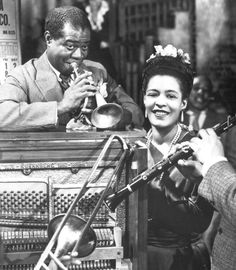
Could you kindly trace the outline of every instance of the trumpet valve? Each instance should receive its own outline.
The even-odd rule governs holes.
[[[97,107],[96,100],[94,96],[89,96],[91,97],[86,97],[84,101],[83,107],[82,107],[81,111],[86,114],[88,113],[92,113],[95,108]]]

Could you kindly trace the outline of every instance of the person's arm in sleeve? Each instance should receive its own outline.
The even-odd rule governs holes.
[[[121,120],[116,127],[118,129],[122,129],[126,126],[130,125],[136,128],[143,128],[144,119],[143,112],[135,102],[124,90],[121,85],[118,85],[116,81],[109,75],[105,67],[100,63],[88,60],[84,60],[84,63],[87,69],[93,73],[93,77],[95,82],[99,82],[106,83],[106,91],[107,95],[105,95],[106,102],[111,103],[116,103],[120,105],[124,111],[123,116]]]
[[[233,126],[228,132],[224,134],[223,138],[223,142],[225,151],[225,155],[228,160],[236,170],[236,145],[235,141],[236,137],[236,126]]]
[[[191,145],[199,162],[202,163],[202,167],[201,171],[203,176],[203,179],[200,184],[198,190],[199,194],[211,202],[221,215],[226,219],[232,224],[236,225],[236,172],[229,162],[227,160],[224,155],[224,151],[223,146],[220,140],[217,136],[213,129],[209,129],[205,130],[201,130],[199,133],[200,138],[193,138],[191,141]]]
[[[97,90],[95,86],[88,84],[88,78],[91,74],[91,72],[86,72],[80,75],[76,78],[65,92],[61,100],[54,101],[46,100],[38,87],[33,75],[29,76],[27,70],[25,70],[21,67],[19,67],[14,70],[14,76],[12,75],[8,76],[5,84],[0,89],[0,103],[1,115],[0,120],[3,120],[0,124],[0,130],[9,131],[15,131],[19,130],[23,131],[30,130],[47,129],[57,128],[59,116],[69,112],[74,109],[80,106],[83,99],[88,96],[93,96]],[[55,82],[55,88],[58,86]],[[51,90],[55,90],[53,86]]]
[[[31,130],[42,128],[53,128],[57,126],[57,101],[43,102],[35,102],[29,105],[29,95],[26,82],[24,80],[23,73],[21,82],[13,76],[9,76],[4,84],[0,86],[0,130],[4,131]]]
[[[144,122],[144,118],[142,110],[139,107],[135,102],[124,90],[122,86],[117,84],[109,75],[107,75],[108,91],[108,97],[107,101],[109,102],[113,102],[113,101],[119,104],[123,108],[124,112],[123,119],[120,121],[124,121],[125,125],[127,125],[131,124],[135,127],[138,128],[142,128]]]
[[[232,224],[236,225],[236,172],[228,161],[219,161],[211,166],[208,170],[205,176],[199,186],[198,191],[200,195],[211,201],[214,206],[222,216],[226,219]]]

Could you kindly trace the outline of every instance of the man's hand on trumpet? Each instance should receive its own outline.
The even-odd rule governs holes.
[[[58,103],[58,115],[68,112],[81,106],[82,103],[85,98],[88,97],[94,96],[98,89],[97,85],[96,87],[92,80],[91,79],[92,72],[86,71],[82,74],[79,74],[64,93],[63,99],[59,102]]]

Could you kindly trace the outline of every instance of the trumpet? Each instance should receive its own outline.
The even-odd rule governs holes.
[[[104,98],[100,91],[96,91],[95,96],[85,98],[81,111],[85,116],[90,115],[91,117],[91,124],[96,127],[100,129],[108,129],[113,127],[117,124],[118,124],[121,119],[123,114],[123,110],[121,106],[117,104],[113,103],[107,103]],[[78,77],[79,75],[78,69],[78,65],[74,62],[70,65],[72,66],[75,77]],[[94,84],[92,76],[87,77],[91,82],[91,84]],[[98,84],[99,88],[101,88],[101,84]]]
[[[60,214],[56,216],[49,222],[48,229],[48,235],[50,240],[35,267],[34,270],[49,269],[57,269],[57,267],[64,270],[68,270],[61,261],[60,258],[66,255],[70,258],[79,258],[84,257],[92,253],[96,247],[96,241],[97,243],[96,235],[91,225],[109,190],[115,183],[124,166],[126,158],[129,152],[128,146],[123,138],[117,135],[111,135],[108,139],[105,145],[93,166],[91,173],[72,202],[66,214]],[[109,147],[116,138],[121,142],[124,150],[113,173],[101,195],[88,221],[87,222],[77,216],[71,214],[77,203],[80,200],[87,190],[88,186],[91,182],[97,169],[99,164],[103,158]],[[48,268],[46,262],[49,257],[51,260]],[[55,253],[51,252],[56,244]]]
[[[118,191],[108,196],[105,200],[105,202],[111,211],[114,211],[119,204],[126,198],[131,194],[143,186],[162,173],[166,171],[172,167],[177,164],[178,160],[183,159],[187,159],[192,156],[193,152],[192,148],[188,145],[184,146],[173,154],[155,164],[149,169],[143,172],[135,177],[134,178],[131,183],[122,188]],[[227,131],[231,128],[236,124],[236,115],[232,116],[228,116],[226,121],[218,124],[213,127],[214,130],[218,136]],[[164,184],[160,179],[160,185]]]

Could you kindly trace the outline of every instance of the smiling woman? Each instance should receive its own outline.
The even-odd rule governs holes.
[[[148,191],[148,270],[184,270],[203,269],[195,259],[194,253],[191,246],[193,239],[206,229],[211,219],[212,211],[210,204],[196,195],[197,186],[191,183],[179,172],[177,167],[162,174],[149,183]],[[148,158],[148,166],[151,166],[161,160],[169,154],[175,144],[181,141],[189,139],[191,135],[186,126],[179,122],[180,115],[186,107],[188,97],[192,87],[193,77],[189,56],[180,49],[177,49],[171,45],[167,45],[164,49],[162,46],[155,46],[155,51],[146,62],[143,73],[143,82],[142,87],[144,95],[145,114],[151,124],[151,128],[147,136]]]
[[[148,83],[145,96],[144,97],[144,101],[148,118],[152,126],[167,127],[172,125],[177,122],[181,111],[186,108],[187,100],[182,98],[182,93],[180,85],[181,85],[180,80],[172,76],[166,75],[155,75],[151,77]]]

